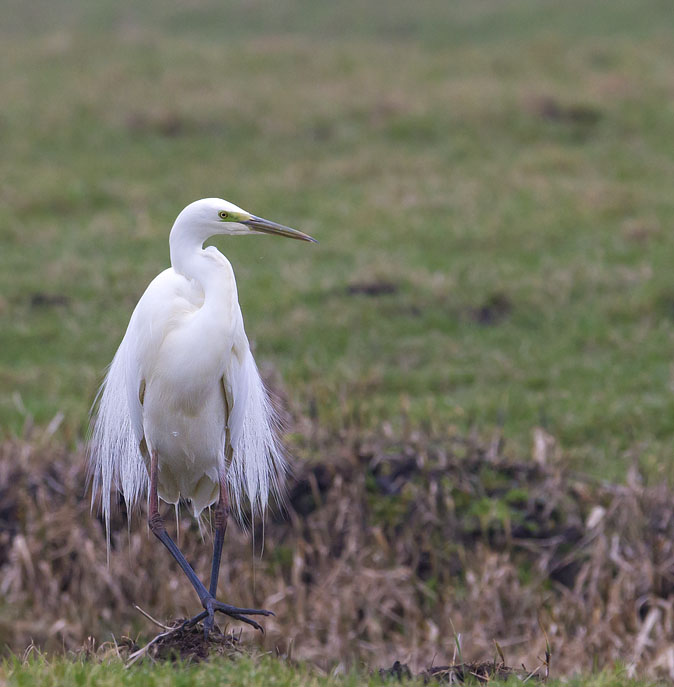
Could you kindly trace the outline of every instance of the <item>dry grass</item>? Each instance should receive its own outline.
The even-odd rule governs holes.
[[[492,658],[496,640],[509,665],[541,666],[546,648],[544,626],[552,648],[552,675],[564,675],[621,661],[636,673],[674,677],[674,526],[672,493],[665,487],[644,488],[635,473],[624,487],[593,482],[565,471],[551,438],[537,430],[532,460],[507,459],[498,437],[486,447],[473,438],[409,436],[406,440],[314,436],[311,447],[296,447],[325,459],[299,467],[291,488],[288,518],[275,518],[266,526],[264,554],[251,572],[250,537],[233,527],[228,534],[220,597],[231,602],[268,606],[278,614],[267,621],[265,638],[243,631],[243,641],[249,638],[267,648],[326,667],[364,662],[374,668],[402,661],[416,671],[452,662],[459,634],[464,661]],[[106,566],[105,541],[100,521],[90,515],[84,487],[84,455],[33,442],[7,442],[0,447],[0,639],[10,650],[21,651],[32,641],[44,649],[79,648],[90,634],[102,641],[152,630],[132,606],[136,602],[160,619],[186,616],[199,609],[193,592],[160,545],[150,537],[141,517],[134,520],[129,533],[122,513],[115,519],[110,566]],[[210,550],[186,517],[180,539],[187,556],[203,575],[208,569]]]

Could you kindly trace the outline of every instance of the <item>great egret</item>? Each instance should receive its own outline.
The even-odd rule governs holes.
[[[262,630],[261,626],[248,615],[271,615],[270,611],[232,606],[215,599],[224,538],[231,502],[240,515],[244,499],[249,502],[253,515],[264,514],[270,492],[278,495],[287,465],[277,435],[277,419],[255,364],[244,329],[231,262],[214,247],[203,248],[204,241],[215,235],[273,234],[312,242],[316,240],[301,232],[255,216],[225,200],[210,197],[191,203],[177,216],[169,237],[171,266],[153,279],[138,303],[100,391],[90,453],[90,468],[93,478],[93,499],[100,492],[109,545],[110,505],[111,491],[121,490],[129,511],[147,493],[150,529],[169,551],[195,588],[204,610],[185,624],[192,625],[203,619],[206,637],[213,626],[215,610]],[[158,498],[176,505],[181,498],[189,500],[195,517],[215,503],[215,534],[210,584],[208,590],[168,534],[158,509]]]

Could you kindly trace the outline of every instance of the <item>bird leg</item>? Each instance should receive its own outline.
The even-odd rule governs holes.
[[[216,596],[223,545],[230,512],[228,493],[224,477],[220,478],[219,493],[219,499],[216,506],[214,519],[216,527],[213,554],[209,591],[212,596]]]
[[[218,611],[244,622],[263,632],[262,625],[251,619],[244,616],[249,615],[274,615],[271,611],[260,609],[247,609],[235,607],[215,600],[217,589],[223,545],[230,509],[226,483],[225,478],[221,476],[219,488],[219,498],[215,511],[215,523],[216,529],[214,543],[211,576],[209,588],[211,599],[205,605],[208,616],[204,621],[204,632],[206,639],[213,626],[214,620],[214,611]]]
[[[157,451],[153,449],[151,456],[150,473],[149,516],[149,527],[152,533],[164,544],[190,581],[203,604],[210,595],[194,570],[167,532],[158,507],[158,456]]]
[[[216,597],[223,545],[230,511],[228,495],[224,477],[221,476],[219,484],[219,499],[215,509],[215,533],[209,592],[214,599]],[[204,630],[206,637],[212,628],[214,620],[214,615],[210,613],[204,624]]]
[[[229,507],[224,480],[220,485],[220,496],[216,512],[216,531],[210,587],[210,591],[206,589],[187,560],[168,534],[158,507],[158,454],[154,449],[151,454],[150,469],[149,526],[151,531],[166,547],[183,571],[196,591],[205,610],[183,623],[183,627],[189,627],[204,619],[204,632],[206,639],[213,626],[215,610],[264,632],[262,626],[254,620],[245,616],[252,615],[274,615],[271,611],[260,609],[241,608],[215,600],[222,549],[229,511]]]

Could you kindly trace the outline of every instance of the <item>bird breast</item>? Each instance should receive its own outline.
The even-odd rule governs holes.
[[[221,345],[227,333],[224,329],[209,334],[214,337],[198,340],[189,326],[175,329],[167,335],[156,359],[152,374],[146,384],[143,408],[143,427],[148,446],[158,452],[160,469],[159,480],[159,494],[165,501],[176,502],[179,496],[193,500],[204,500],[200,508],[210,503],[217,493],[218,476],[225,454],[226,423],[227,419],[222,379],[231,354],[231,347]],[[205,489],[206,496],[196,498]]]
[[[134,318],[140,378],[145,384],[142,405],[143,432],[149,449],[158,452],[160,497],[173,502],[179,493],[183,498],[192,498],[203,490],[197,486],[204,478],[217,486],[219,469],[223,460],[227,417],[223,385],[223,378],[230,366],[234,348],[243,327],[233,272],[225,258],[204,253],[198,261],[200,280],[191,280],[172,269],[166,270],[150,286],[139,303]]]
[[[210,270],[208,283],[203,288],[174,273],[168,276],[173,290],[164,289],[156,295],[161,298],[162,307],[153,309],[154,316],[150,320],[141,358],[141,373],[146,385],[146,396],[155,397],[167,408],[179,409],[189,416],[195,415],[221,387],[223,376],[229,365],[236,335],[242,325],[234,278],[229,263],[218,264],[212,259],[204,258],[204,267]]]

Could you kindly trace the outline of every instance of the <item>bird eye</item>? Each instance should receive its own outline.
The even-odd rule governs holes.
[[[222,219],[226,219],[229,217],[228,212],[224,211],[220,211],[219,213],[219,217]]]

